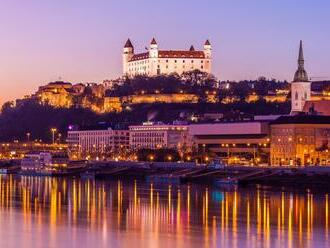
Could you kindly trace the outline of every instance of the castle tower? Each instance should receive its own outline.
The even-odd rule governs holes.
[[[212,51],[212,47],[210,41],[207,39],[204,45],[204,53],[206,61],[205,67],[205,71],[209,73],[211,73],[212,65],[211,66]]]
[[[212,48],[209,40],[206,40],[205,44],[204,45],[204,53],[206,58],[208,59],[212,58],[211,57]]]
[[[124,75],[128,74],[128,63],[132,58],[134,54],[134,48],[130,40],[131,39],[128,39],[125,44],[123,50],[123,73]]]
[[[154,37],[150,43],[149,55],[150,61],[150,68],[148,72],[151,75],[159,75],[160,73],[159,64],[158,60],[159,52],[158,45]]]
[[[150,58],[158,58],[158,45],[155,39],[156,38],[153,38],[150,44],[150,48],[149,53]]]
[[[308,75],[304,67],[304,61],[303,48],[302,41],[300,41],[300,44],[298,60],[298,68],[294,76],[294,80],[291,84],[291,114],[297,113],[302,111],[304,107],[306,101],[310,100],[311,98],[311,84],[308,78]]]

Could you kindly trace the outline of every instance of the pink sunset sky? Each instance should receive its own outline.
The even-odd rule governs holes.
[[[208,0],[158,0],[128,0],[124,1],[112,0],[97,0],[93,1],[81,0],[31,0],[27,1],[13,0],[2,0],[1,4],[0,27],[0,104],[35,92],[39,86],[60,79],[71,82],[100,82],[121,76],[122,59],[121,54],[124,43],[129,36],[138,52],[143,50],[154,36],[162,49],[188,49],[191,44],[200,49],[208,37],[213,45],[213,73],[221,80],[255,79],[260,76],[271,78],[291,80],[296,67],[299,39],[304,41],[306,67],[311,77],[322,77],[330,79],[330,18],[329,14],[330,2],[326,0],[309,1],[305,0],[271,0],[267,1],[253,0],[236,0],[230,1]]]

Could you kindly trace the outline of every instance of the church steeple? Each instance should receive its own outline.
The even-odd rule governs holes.
[[[298,61],[298,68],[295,74],[293,82],[309,82],[308,77],[308,75],[306,71],[305,72],[304,63],[303,47],[302,40],[300,42],[299,52]]]

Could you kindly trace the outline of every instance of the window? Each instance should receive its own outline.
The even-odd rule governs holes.
[[[193,59],[192,61],[191,59],[191,63],[194,63]]]
[[[183,63],[185,63],[185,60],[183,60]]]
[[[298,100],[298,92],[296,92],[295,95],[295,100]]]
[[[177,60],[173,61],[176,63],[177,63]]]
[[[166,63],[168,63],[168,60],[166,60]]]

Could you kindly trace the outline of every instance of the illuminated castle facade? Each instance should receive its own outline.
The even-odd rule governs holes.
[[[209,40],[206,41],[202,50],[196,51],[192,45],[189,50],[160,50],[155,39],[152,39],[147,52],[136,54],[133,46],[130,40],[128,39],[123,49],[123,72],[124,76],[133,77],[139,75],[154,76],[158,75],[176,73],[180,75],[185,72],[196,70],[199,70],[203,72],[211,73],[212,53],[212,48]]]

